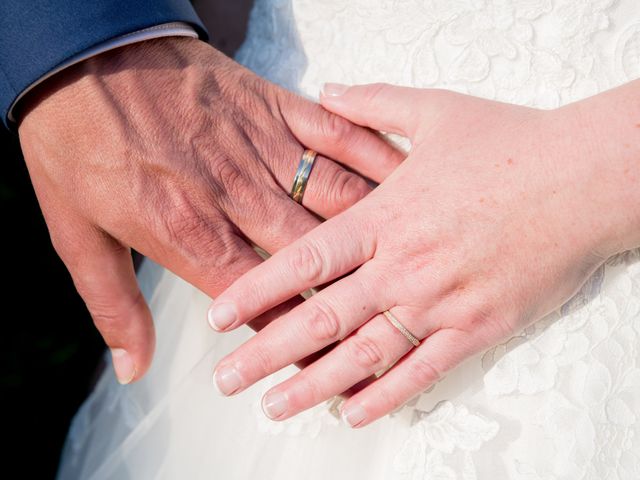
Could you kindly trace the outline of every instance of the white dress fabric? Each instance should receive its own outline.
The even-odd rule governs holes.
[[[151,370],[141,382],[122,388],[108,368],[73,421],[61,462],[59,479],[111,479],[446,480],[506,479],[527,480],[640,480],[640,250],[610,258],[567,305],[507,341],[470,359],[408,405],[365,428],[353,431],[337,419],[334,405],[322,404],[282,423],[269,421],[260,410],[261,394],[296,371],[290,366],[231,399],[220,396],[213,387],[211,375],[214,364],[252,334],[248,327],[226,335],[212,332],[205,321],[209,298],[157,265],[147,261],[138,275],[155,317],[158,334],[157,353]],[[561,106],[640,77],[640,1],[632,0],[256,0],[247,39],[237,59],[266,78],[315,99],[323,82],[361,83],[378,81],[424,87],[439,87],[508,102],[546,108]]]

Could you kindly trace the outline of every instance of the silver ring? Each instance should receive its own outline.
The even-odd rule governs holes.
[[[420,340],[407,329],[389,310],[382,312],[385,317],[389,320],[391,324],[395,327],[417,348],[420,344]]]
[[[308,181],[310,175],[318,153],[307,148],[303,153],[295,175],[290,195],[293,200],[300,204],[301,204]]]

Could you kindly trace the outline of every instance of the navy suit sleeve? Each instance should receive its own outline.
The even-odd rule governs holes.
[[[193,26],[202,38],[206,38],[207,32],[188,0],[0,0],[0,112],[3,122],[8,126],[7,114],[12,103],[26,88],[71,57],[105,41],[153,26],[174,22],[184,22]]]

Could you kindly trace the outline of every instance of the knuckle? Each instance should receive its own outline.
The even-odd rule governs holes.
[[[304,375],[302,372],[301,376],[300,383],[296,389],[295,388],[296,394],[292,399],[295,404],[295,409],[302,409],[307,408],[320,402],[326,398],[325,389],[323,386],[326,382],[322,382],[310,375]]]
[[[86,229],[66,228],[64,224],[60,222],[49,222],[48,225],[50,241],[55,251],[65,264],[71,270],[77,270],[82,264],[86,257],[87,252],[91,251],[92,239],[87,233]]]
[[[340,321],[334,309],[322,303],[318,302],[310,315],[306,317],[302,324],[309,338],[321,342],[329,342],[334,341],[340,338],[341,328]]]
[[[238,195],[250,188],[250,183],[249,179],[241,168],[231,159],[225,156],[219,156],[212,161],[210,166],[213,179],[215,183],[224,194],[230,198],[238,198]]]
[[[291,199],[288,195],[281,191],[272,192],[265,190],[264,194],[261,200],[262,204],[270,206],[268,212],[255,210],[255,220],[261,221],[263,226],[266,223],[265,216],[268,215],[268,223],[270,227],[270,232],[274,235],[289,231],[293,222],[297,221],[292,218],[292,212],[290,208]],[[295,218],[299,218],[297,215]]]
[[[179,254],[181,258],[191,268],[198,270],[214,267],[233,265],[239,258],[239,250],[236,246],[237,242],[232,226],[221,218],[217,221],[213,221],[200,212],[198,208],[187,201],[175,205],[166,213],[156,216],[159,220],[159,238],[164,240],[170,250]]]
[[[339,208],[344,209],[354,204],[366,196],[371,190],[364,179],[348,171],[340,169],[336,172],[330,185],[330,198],[333,204]]]
[[[385,83],[376,83],[369,86],[366,91],[366,99],[368,103],[376,102],[385,92],[388,87]]]
[[[384,367],[385,358],[380,347],[377,342],[370,338],[362,335],[354,335],[347,343],[349,355],[350,359],[357,365],[363,369],[369,371],[378,369]]]
[[[175,249],[187,259],[196,257],[198,252],[198,245],[202,242],[205,229],[205,225],[196,213],[190,209],[182,207],[175,207],[169,213],[160,219],[162,233],[160,238],[164,238],[170,248]]]
[[[352,123],[340,116],[327,112],[326,111],[322,124],[322,128],[324,136],[338,142],[345,141],[351,137],[356,127]]]
[[[320,283],[327,266],[324,262],[319,250],[317,246],[309,242],[304,242],[297,246],[293,251],[289,261],[291,271],[306,284],[316,286]]]
[[[187,266],[192,278],[192,282],[197,281],[198,286],[204,291],[214,296],[223,292],[239,275],[239,271],[238,266],[242,264],[246,261],[246,257],[242,250],[235,245],[225,244],[219,244],[215,251],[210,247],[203,248],[204,252],[210,251],[202,255],[194,255],[187,259],[188,261]]]
[[[392,388],[386,387],[381,387],[376,392],[377,396],[380,400],[380,406],[387,412],[391,412],[405,403],[405,401],[397,391]]]
[[[432,363],[425,359],[421,358],[414,358],[407,363],[408,375],[412,382],[421,388],[426,388],[430,385],[438,381],[442,378],[441,372]]]
[[[247,378],[253,381],[275,372],[279,367],[274,364],[274,357],[272,353],[269,349],[261,346],[255,346],[249,351],[244,354],[246,361],[239,362]]]
[[[202,220],[195,209],[190,203],[184,201],[180,201],[172,205],[164,215],[155,215],[159,220],[159,227],[168,238],[172,244],[179,244],[186,240],[191,239],[199,233],[202,222]]]
[[[193,247],[188,250],[188,260],[190,265],[196,270],[206,272],[219,274],[223,268],[233,267],[243,260],[243,252],[240,241],[232,231],[229,225],[225,223],[216,225],[206,224],[202,225],[202,231],[194,236]]]
[[[120,331],[124,326],[124,322],[122,317],[111,311],[100,309],[95,309],[91,307],[88,307],[95,326],[101,333],[106,338],[113,336],[113,334]]]
[[[472,333],[486,342],[494,342],[499,338],[503,338],[512,334],[516,323],[513,316],[508,313],[506,314],[496,307],[494,302],[488,298],[478,298],[474,301],[466,308],[464,313],[466,318],[461,319],[460,325],[466,325],[465,331]]]
[[[117,301],[107,295],[100,296],[92,292],[83,291],[82,287],[78,285],[78,291],[85,300],[92,317],[94,323],[96,327],[105,337],[109,337],[126,329],[131,321],[132,313],[140,309],[144,302],[144,298],[139,289],[136,294],[127,299],[118,298]]]

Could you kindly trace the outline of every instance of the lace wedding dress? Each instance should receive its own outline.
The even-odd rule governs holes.
[[[407,406],[361,430],[350,430],[335,417],[335,405],[323,404],[281,423],[269,421],[260,410],[260,394],[295,371],[291,366],[233,398],[219,397],[211,383],[212,365],[250,335],[249,328],[223,335],[210,331],[205,318],[210,299],[160,267],[148,261],[138,276],[154,313],[158,332],[158,348],[152,369],[143,381],[123,388],[108,369],[74,419],[60,466],[60,479],[184,479],[433,480],[516,479],[521,480],[640,479],[640,251],[631,251],[608,260],[573,299],[549,316],[500,345],[470,359]],[[270,80],[314,98],[325,80],[353,83],[380,81],[424,87],[439,87],[513,103],[551,109],[640,77],[640,1],[630,0],[256,0],[247,39],[237,59]]]

